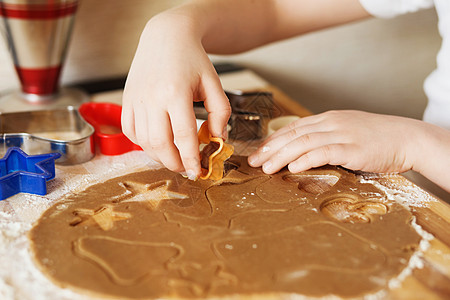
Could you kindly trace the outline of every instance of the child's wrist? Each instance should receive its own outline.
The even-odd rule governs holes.
[[[420,122],[421,124],[417,128],[416,133],[411,141],[413,162],[412,169],[417,172],[425,176],[427,176],[429,172],[433,170],[437,162],[438,165],[444,154],[443,152],[445,148],[445,139],[449,137],[445,135],[445,130],[436,126],[424,122]]]
[[[428,153],[429,149],[425,146],[430,143],[430,137],[426,134],[427,130],[422,126],[418,126],[412,129],[412,135],[408,142],[409,151],[408,152],[408,156],[410,160],[412,167],[411,169],[417,172],[422,173],[424,168],[424,158]]]
[[[187,14],[178,13],[177,11],[170,11],[170,10],[161,13],[153,17],[148,21],[144,30],[143,34],[150,36],[159,35],[169,36],[188,37],[191,39],[201,40],[203,34],[198,22],[195,21],[193,17],[192,17]]]

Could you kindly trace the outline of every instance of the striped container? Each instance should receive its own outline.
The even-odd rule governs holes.
[[[20,82],[23,94],[27,100],[37,102],[43,101],[54,96],[58,91],[61,70],[67,51],[78,3],[78,0],[0,0],[0,12],[7,41]]]

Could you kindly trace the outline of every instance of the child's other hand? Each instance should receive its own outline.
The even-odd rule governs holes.
[[[251,166],[257,167],[262,166],[264,172],[270,174],[275,173],[288,164],[289,171],[295,173],[327,164],[340,165],[349,169],[373,172],[402,172],[411,169],[417,156],[420,141],[417,137],[423,132],[422,128],[426,128],[425,123],[417,120],[400,117],[374,114],[356,111],[330,111],[321,114],[300,119],[279,130],[269,137],[248,159]]]
[[[147,154],[155,160],[162,162],[168,169],[179,172],[186,172],[190,179],[196,178],[200,173],[199,150],[197,136],[196,118],[193,109],[193,101],[203,101],[209,114],[209,130],[213,136],[221,136],[231,112],[228,100],[225,95],[216,72],[203,48],[200,40],[195,38],[196,34],[189,27],[190,22],[185,22],[181,15],[175,23],[172,18],[168,20],[156,17],[149,22],[143,33],[127,79],[123,98],[122,129],[126,136],[135,143],[140,145]]]

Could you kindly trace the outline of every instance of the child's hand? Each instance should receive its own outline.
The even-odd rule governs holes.
[[[324,2],[310,1],[270,0],[266,1],[240,0],[197,0],[187,1],[181,5],[162,13],[151,19],[144,30],[126,83],[123,99],[122,128],[126,136],[142,147],[147,154],[173,171],[185,171],[189,178],[194,178],[200,174],[199,154],[195,120],[192,101],[203,100],[208,113],[209,129],[213,136],[221,137],[231,112],[228,101],[222,89],[217,75],[206,53],[225,54],[239,53],[268,43],[300,34],[364,18],[370,16],[357,0],[334,1],[328,0]]]
[[[421,136],[429,124],[417,120],[393,116],[380,115],[356,111],[331,111],[325,113],[300,119],[274,133],[249,157],[249,164],[255,167],[262,166],[264,172],[271,174],[288,165],[289,170],[294,173],[327,164],[338,165],[354,170],[359,170],[375,172],[402,172],[413,168],[416,158],[420,156],[421,141],[417,137]]]
[[[123,98],[122,129],[126,136],[135,143],[140,145],[147,154],[154,159],[161,162],[169,169],[179,172],[185,172],[191,180],[195,178],[200,174],[199,152],[196,121],[193,109],[193,101],[204,101],[206,109],[209,113],[209,129],[212,135],[221,137],[231,112],[230,106],[221,86],[218,76],[203,48],[200,39],[195,39],[196,35],[187,28],[181,15],[177,22],[167,21],[163,18],[152,19],[144,30],[128,76]]]

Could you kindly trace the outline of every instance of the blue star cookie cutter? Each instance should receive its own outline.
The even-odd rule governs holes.
[[[40,195],[46,195],[47,191],[47,182],[55,177],[55,160],[59,158],[62,154],[58,153],[52,153],[36,155],[29,155],[19,148],[15,147],[9,148],[4,157],[0,159],[0,200],[3,200],[18,193],[28,193]]]

